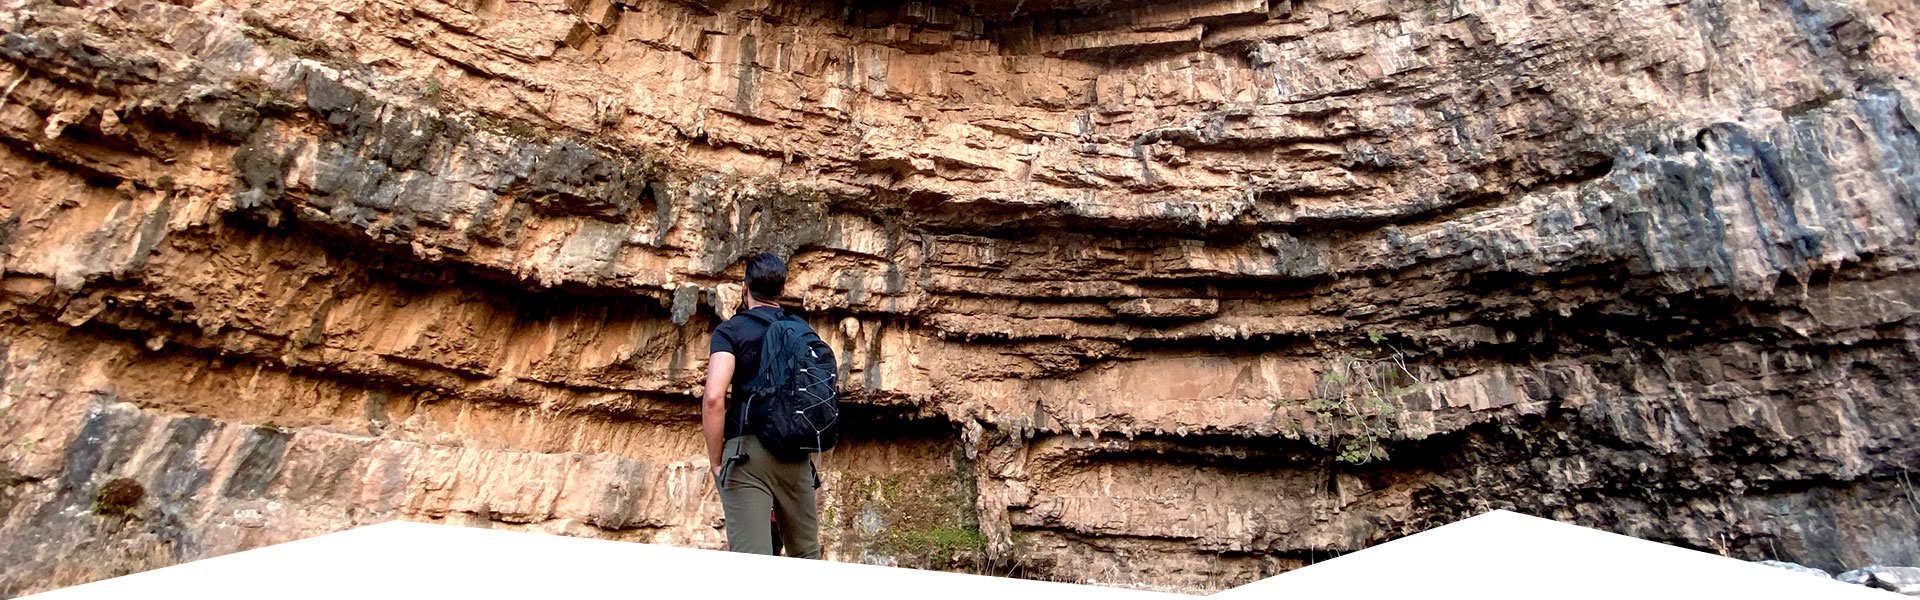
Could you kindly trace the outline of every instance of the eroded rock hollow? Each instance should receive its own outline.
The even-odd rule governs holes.
[[[0,596],[31,592],[396,518],[714,548],[724,543],[696,427],[707,332],[738,302],[741,258],[764,250],[791,257],[793,299],[843,355],[850,439],[822,459],[828,558],[1198,591],[1223,588],[1499,507],[1744,558],[1777,558],[1827,568],[1920,562],[1920,506],[1907,469],[1920,463],[1920,241],[1920,8],[1908,0],[1112,0],[906,2],[558,0],[61,0],[0,2],[0,565]]]

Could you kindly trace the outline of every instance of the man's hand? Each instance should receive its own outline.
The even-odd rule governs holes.
[[[703,438],[713,474],[717,477],[723,464],[722,459],[724,428],[726,413],[726,394],[734,373],[736,358],[732,352],[715,352],[710,355],[707,376],[704,386],[702,408]]]

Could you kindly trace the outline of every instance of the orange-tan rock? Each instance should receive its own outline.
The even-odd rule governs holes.
[[[739,259],[764,250],[791,257],[791,300],[844,356],[849,440],[822,459],[827,558],[1196,590],[1220,589],[1476,513],[1502,507],[1745,558],[1778,558],[1825,568],[1920,562],[1920,527],[1902,470],[1920,459],[1920,244],[1920,10],[1904,2],[1275,0],[847,2],[507,1],[0,1],[0,544],[0,595],[21,594],[399,517],[708,548],[723,545],[696,427],[707,332],[739,303]],[[143,491],[125,514],[96,502],[111,481]]]

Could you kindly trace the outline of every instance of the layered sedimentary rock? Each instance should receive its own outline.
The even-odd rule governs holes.
[[[1201,590],[1231,586],[1495,507],[1748,558],[1780,558],[1828,569],[1920,562],[1920,513],[1906,468],[1919,461],[1920,135],[1920,10],[1905,2],[1328,0],[880,3],[786,2],[7,1],[0,30],[0,563],[0,593],[14,595],[399,517],[711,548],[724,543],[696,427],[707,332],[738,303],[741,258],[764,250],[790,257],[792,301],[843,355],[848,441],[821,459],[828,558]]]

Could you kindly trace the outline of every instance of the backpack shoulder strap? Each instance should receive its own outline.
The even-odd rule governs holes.
[[[784,328],[779,324],[787,321],[787,315],[771,316],[749,312],[741,312],[767,326],[761,342],[761,353],[758,373],[748,383],[749,390],[778,388],[785,380],[787,376],[779,366],[784,365],[792,360],[787,348],[788,339],[791,335],[783,332],[791,327]]]

